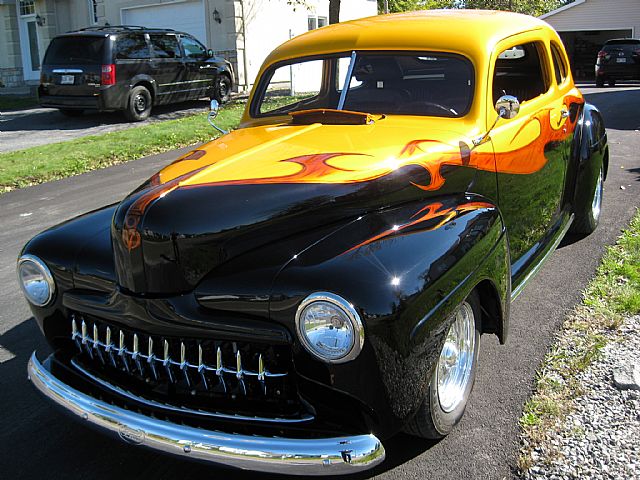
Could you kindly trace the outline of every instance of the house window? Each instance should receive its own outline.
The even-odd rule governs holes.
[[[327,17],[312,15],[314,16],[308,16],[308,31],[318,28],[326,26],[328,24],[328,20]]]
[[[21,16],[31,15],[35,14],[35,0],[22,0],[19,2],[20,14]]]
[[[97,0],[89,0],[89,6],[88,4],[89,9],[89,13],[90,21],[93,24],[97,24],[98,22]]]

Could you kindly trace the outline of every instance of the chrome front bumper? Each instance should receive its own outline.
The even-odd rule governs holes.
[[[163,452],[224,465],[235,468],[283,474],[332,475],[354,473],[371,468],[384,460],[386,451],[374,434],[316,439],[295,439],[241,435],[201,429],[182,425],[150,417],[103,402],[68,386],[53,375],[47,366],[48,361],[41,363],[33,352],[28,364],[28,377],[39,391],[55,403],[70,413],[130,444],[141,445]]]

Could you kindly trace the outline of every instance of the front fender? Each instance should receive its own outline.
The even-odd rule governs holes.
[[[305,351],[296,337],[294,344],[294,358],[298,374],[307,381],[340,391],[358,399],[370,411],[374,421],[371,430],[384,436],[395,432],[411,417],[424,398],[430,375],[439,355],[453,310],[480,282],[487,281],[500,293],[501,315],[508,316],[509,274],[509,258],[503,224],[497,207],[481,197],[454,196],[440,199],[432,199],[423,205],[412,204],[364,216],[294,257],[276,277],[270,304],[270,318],[286,325],[293,333],[296,308],[305,297],[314,291],[328,291],[342,296],[357,308],[365,325],[365,347],[355,360],[342,364],[327,364],[317,360]]]

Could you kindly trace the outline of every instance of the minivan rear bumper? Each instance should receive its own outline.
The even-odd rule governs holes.
[[[50,95],[47,88],[40,85],[38,92],[40,105],[44,107],[84,110],[111,111],[125,109],[125,104],[123,94],[121,88],[105,87],[101,87],[98,93],[91,95]]]
[[[101,99],[97,96],[59,96],[43,95],[39,95],[40,105],[44,107],[76,109],[80,109],[103,110]]]

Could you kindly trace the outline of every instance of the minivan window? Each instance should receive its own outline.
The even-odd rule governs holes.
[[[115,59],[144,59],[150,57],[150,50],[145,38],[144,35],[122,35],[117,38],[115,49]]]
[[[47,50],[44,61],[45,64],[54,65],[85,65],[103,64],[105,37],[76,36],[55,37],[51,42]]]
[[[206,56],[206,50],[199,42],[194,39],[189,37],[184,36],[180,39],[185,52],[185,56],[188,58],[197,59],[204,59]]]
[[[151,34],[150,38],[153,50],[155,56],[161,58],[181,58],[181,54],[179,45],[177,39],[174,35],[158,34]]]

